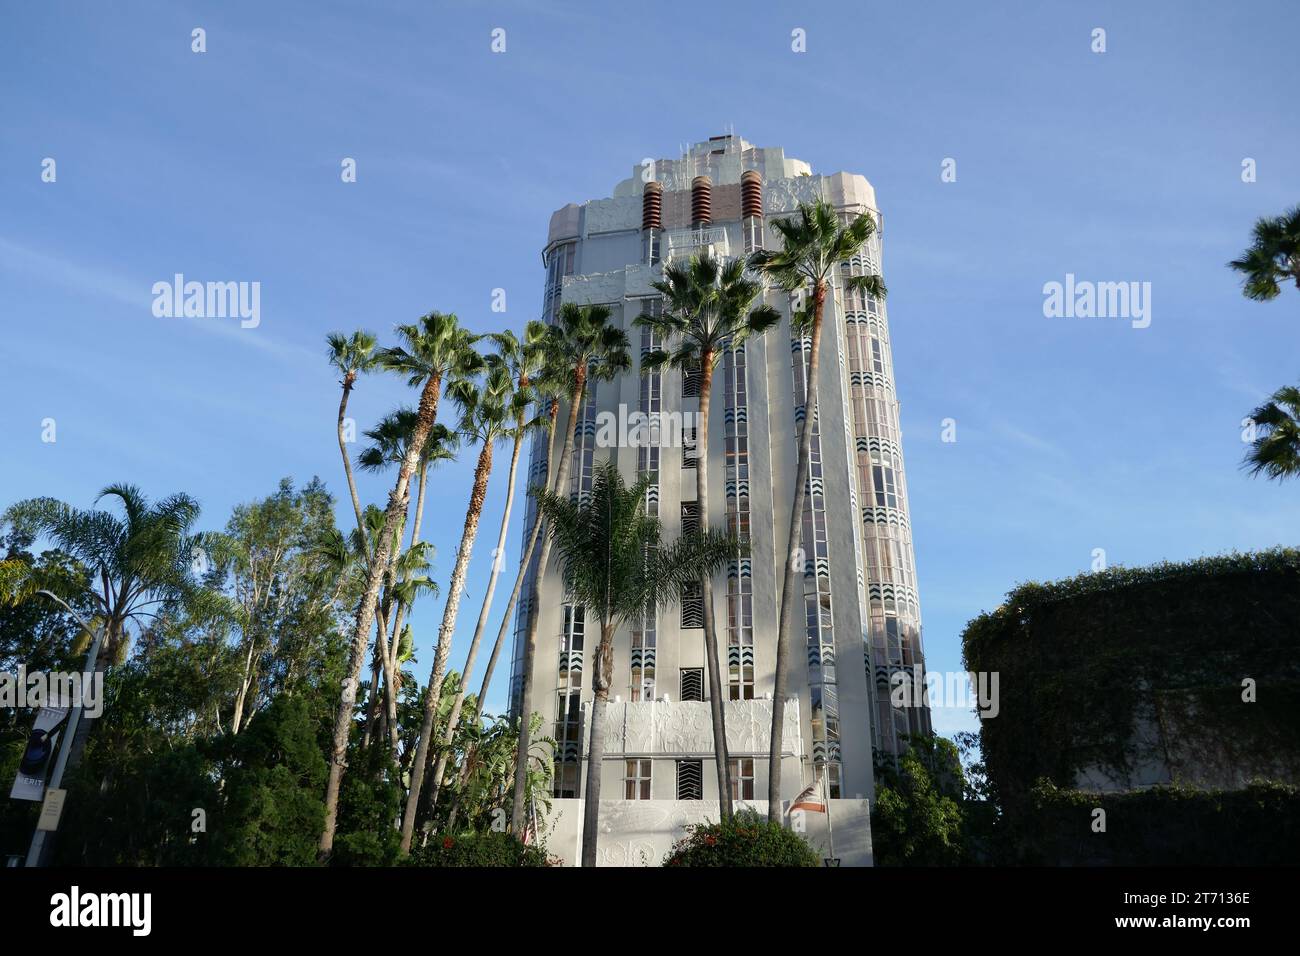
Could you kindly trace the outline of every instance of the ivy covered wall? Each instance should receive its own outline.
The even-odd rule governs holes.
[[[1050,584],[1028,583],[1013,589],[1002,606],[969,622],[962,639],[967,670],[999,673],[999,713],[981,724],[981,743],[989,787],[1009,829],[1024,834],[1061,822],[1079,807],[1100,807],[1096,794],[1155,788],[1146,797],[1108,799],[1158,817],[1164,812],[1195,814],[1198,821],[1213,821],[1225,805],[1236,815],[1299,807],[1293,787],[1271,792],[1267,802],[1226,796],[1256,780],[1300,784],[1300,551],[1282,549],[1134,569],[1116,568]]]

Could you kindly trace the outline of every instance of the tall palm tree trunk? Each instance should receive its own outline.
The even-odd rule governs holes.
[[[342,682],[333,735],[325,801],[325,822],[319,846],[320,857],[327,858],[332,851],[337,822],[338,798],[346,762],[346,754],[360,674],[366,655],[380,588],[386,573],[394,534],[405,511],[410,479],[417,466],[420,454],[436,420],[441,381],[440,376],[436,374],[429,377],[422,390],[410,443],[400,467],[397,480],[386,507],[384,524],[375,546],[374,558],[367,570],[367,577],[352,636],[348,676]]]
[[[796,567],[795,553],[802,545],[801,531],[808,479],[812,437],[817,413],[817,383],[823,308],[826,292],[824,284],[819,283],[813,290],[811,340],[805,386],[804,419],[800,432],[795,485],[792,504],[779,616],[770,741],[768,795],[768,817],[771,822],[782,823],[781,786],[781,755],[783,747],[783,726],[787,689],[791,638],[796,618],[795,603],[803,601],[800,584],[804,567]]]
[[[413,547],[419,542],[426,494],[429,461],[422,457],[418,473],[419,487],[417,494],[415,516],[412,528],[411,541],[409,547]],[[406,611],[405,602],[399,601],[393,623],[392,634],[390,639],[391,659],[387,662],[392,668],[395,675],[399,675],[400,669],[398,658],[400,650],[400,635]]]
[[[593,672],[593,696],[583,819],[581,862],[582,867],[595,867],[597,862],[599,806],[604,745],[604,731],[612,672],[614,624],[603,624]]]
[[[390,751],[396,761],[399,743],[399,729],[397,716],[398,700],[401,679],[400,654],[401,630],[406,607],[405,602],[399,598],[393,616],[392,636],[385,642],[383,638],[387,621],[381,624],[381,652],[385,681],[385,721],[388,732]],[[410,546],[414,547],[419,540],[428,476],[428,459],[422,455],[417,471],[419,484],[416,501],[416,510]],[[393,584],[396,559],[396,554],[390,559],[389,586]],[[409,497],[408,507],[403,519],[403,537],[406,517],[409,512]]]
[[[722,682],[714,617],[712,575],[705,572],[700,581],[704,614],[703,618],[704,646],[710,685],[710,706],[721,815],[723,820],[729,819],[733,812],[729,759],[726,741],[724,705],[724,686]],[[708,434],[712,379],[712,353],[705,351],[701,357],[700,410],[700,425],[697,431],[697,456],[696,481],[700,531],[708,530]]]
[[[542,587],[551,549],[550,535],[543,535],[537,570],[531,590],[523,662],[519,713],[520,723],[512,799],[511,828],[516,835],[522,835],[525,822],[527,773],[530,744],[530,720],[533,703],[532,675],[536,656],[537,634],[541,609]],[[569,476],[579,409],[585,391],[586,365],[579,365],[576,370],[575,385],[570,401],[570,408],[565,440],[556,469],[555,494],[562,494]],[[542,520],[539,512],[537,521],[540,528]]]
[[[345,435],[346,411],[356,372],[348,372],[345,376],[342,388],[342,395],[338,411],[337,432],[339,446],[344,465],[349,490],[359,531],[364,540],[366,534],[361,505],[356,487],[352,466],[347,450]]]
[[[450,583],[426,698],[419,742],[411,770],[411,782],[404,813],[400,847],[402,855],[409,852],[426,764],[444,679],[447,658],[449,653],[470,558],[486,496],[493,455],[493,443],[490,437],[484,441],[479,457],[457,557]]]
[[[480,720],[486,698],[510,625],[511,615],[517,604],[528,568],[536,549],[542,525],[540,512],[535,518],[500,625],[484,674],[470,722],[475,724]],[[549,422],[547,433],[548,456],[545,483],[545,489],[551,490],[555,466],[554,457],[548,453],[553,444],[559,402],[552,401],[549,413]],[[448,821],[449,830],[453,828],[459,807],[460,792],[468,779],[470,767],[467,759],[462,764],[457,792]]]
[[[458,725],[468,683],[473,673],[478,651],[487,623],[502,562],[514,495],[514,487],[523,435],[519,431],[514,440],[508,473],[508,490],[488,584],[472,640],[442,738],[442,745],[436,759],[430,789],[430,805],[435,809],[451,747]]]

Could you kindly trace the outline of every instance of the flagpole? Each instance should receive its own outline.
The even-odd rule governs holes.
[[[823,798],[825,802],[828,825],[829,857],[833,861],[835,858],[833,831],[832,814],[829,793],[829,789],[825,784],[825,778],[823,778]]]

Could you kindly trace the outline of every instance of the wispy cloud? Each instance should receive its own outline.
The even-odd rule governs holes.
[[[152,315],[152,287],[155,279],[134,278],[109,269],[77,262],[18,243],[0,235],[0,267],[31,277],[61,289],[128,306],[144,315]],[[319,353],[297,344],[284,342],[266,334],[263,329],[245,329],[223,320],[172,318],[155,321],[179,323],[207,334],[212,334],[287,362],[319,361]]]

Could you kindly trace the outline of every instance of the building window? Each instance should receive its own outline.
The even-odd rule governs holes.
[[[680,598],[681,611],[680,622],[680,628],[702,628],[704,624],[704,610],[702,591],[700,583],[696,581],[682,583]]]
[[[702,668],[683,668],[680,673],[680,700],[685,701],[704,701],[704,681]]]
[[[840,799],[842,795],[840,772],[840,765],[836,763],[825,763],[818,760],[814,766],[814,774],[823,778],[825,796],[830,799]]]
[[[697,467],[698,457],[696,435],[696,430],[693,426],[689,427],[683,426],[682,433],[682,469],[692,469]]]
[[[634,621],[631,636],[630,698],[633,702],[654,700],[655,691],[656,625],[655,609],[649,608],[641,618]]]
[[[754,800],[755,787],[754,768],[754,758],[734,758],[729,761],[731,782],[732,800]]]
[[[700,527],[700,510],[698,502],[682,502],[681,507],[681,534],[685,535],[697,533]]]
[[[580,764],[571,762],[556,762],[554,766],[554,775],[553,794],[555,798],[564,799],[577,799],[579,791],[579,774]]]
[[[676,800],[703,800],[703,783],[702,762],[698,760],[677,760]]]
[[[688,367],[683,370],[683,398],[698,398],[700,395],[701,379],[701,369],[697,366],[695,367]]]
[[[651,796],[651,760],[646,759],[625,760],[625,780],[624,799],[631,800],[649,800]]]

